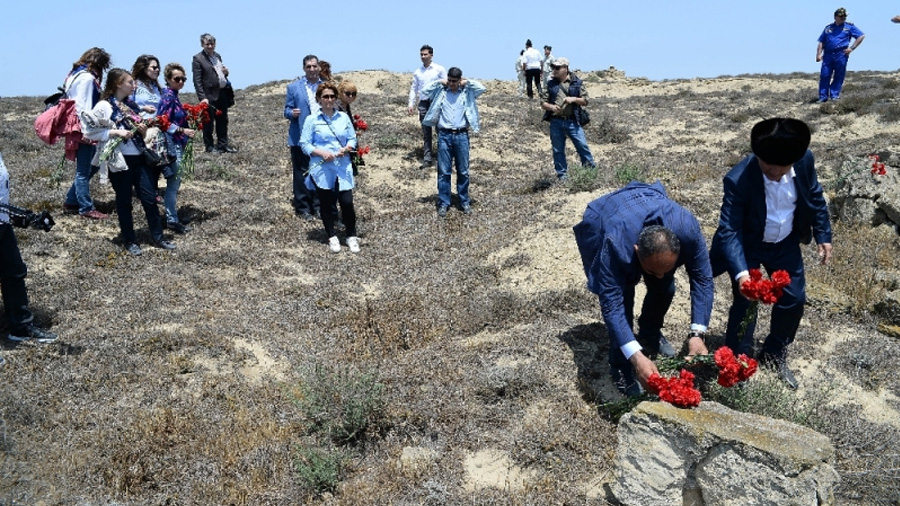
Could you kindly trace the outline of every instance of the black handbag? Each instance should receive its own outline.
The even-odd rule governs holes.
[[[578,111],[578,121],[581,126],[585,126],[590,123],[591,120],[588,111],[584,108],[579,106]]]
[[[235,97],[234,90],[230,82],[228,82],[225,87],[221,88],[219,94],[219,98],[218,103],[221,107],[219,108],[227,108],[231,107],[235,105]]]

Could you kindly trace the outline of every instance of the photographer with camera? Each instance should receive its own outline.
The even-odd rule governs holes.
[[[40,215],[9,205],[9,175],[0,153],[0,289],[2,289],[2,298],[8,329],[8,339],[15,342],[32,341],[40,343],[51,343],[57,339],[56,335],[35,325],[33,315],[29,309],[25,278],[28,270],[22,259],[12,226],[41,228],[47,232],[53,224],[52,218],[45,212]],[[0,365],[4,361],[0,357]]]

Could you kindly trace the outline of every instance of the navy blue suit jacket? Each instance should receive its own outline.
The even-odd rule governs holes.
[[[766,207],[763,174],[755,155],[750,155],[729,171],[723,179],[724,193],[718,228],[713,237],[710,254],[714,276],[718,276],[727,271],[733,279],[739,273],[748,269],[744,252],[750,252],[762,244],[766,218]],[[793,238],[806,245],[814,238],[817,244],[831,243],[832,234],[828,211],[822,188],[818,180],[812,152],[808,150],[803,158],[794,164],[797,199],[793,223]]]
[[[303,122],[311,113],[311,109],[306,90],[306,82],[304,78],[298,78],[287,86],[287,90],[284,113],[284,117],[289,120],[288,143],[289,146],[299,146]],[[300,114],[297,118],[293,118],[292,110],[295,108],[300,109]]]
[[[644,275],[634,248],[642,228],[651,225],[661,225],[673,231],[680,241],[681,249],[675,268],[685,265],[690,280],[691,304],[691,322],[708,326],[713,302],[714,287],[706,244],[697,219],[688,211],[667,197],[664,187],[658,181],[653,184],[631,182],[622,189],[598,198],[589,204],[584,214],[583,221],[574,227],[575,236],[581,254],[589,290],[598,294],[604,320],[611,338],[620,347],[636,338],[627,320],[624,307],[623,286],[637,284]]]

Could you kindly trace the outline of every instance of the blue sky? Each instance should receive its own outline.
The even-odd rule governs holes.
[[[424,42],[435,47],[435,61],[447,67],[459,66],[467,77],[514,79],[513,63],[526,38],[531,38],[536,47],[552,44],[556,56],[568,56],[574,68],[593,70],[615,66],[631,77],[646,77],[655,80],[757,73],[817,72],[820,66],[814,61],[816,40],[838,6],[846,7],[850,19],[868,35],[861,48],[852,55],[849,69],[894,71],[900,68],[900,27],[889,20],[900,12],[900,3],[883,0],[828,4],[819,0],[760,0],[751,3],[716,0],[666,1],[497,2],[462,0],[451,2],[359,1],[311,2],[210,0],[206,1],[84,2],[41,1],[7,2],[0,23],[0,96],[32,95],[43,96],[52,93],[84,50],[100,45],[113,55],[113,65],[129,68],[140,53],[152,53],[164,64],[175,60],[189,68],[192,56],[200,50],[199,34],[213,33],[236,88],[299,76],[303,55],[311,53],[331,62],[336,71],[379,69],[409,73],[419,64],[418,49]],[[572,15],[561,14],[560,6],[572,5]]]

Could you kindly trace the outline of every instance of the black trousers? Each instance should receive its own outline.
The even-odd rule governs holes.
[[[323,209],[327,209],[336,208],[338,202],[340,203],[341,217],[344,224],[347,237],[352,237],[357,236],[355,207],[354,207],[352,190],[340,190],[336,183],[334,190],[323,189],[317,187],[317,192]],[[321,217],[326,234],[329,238],[335,236],[334,223],[336,217],[336,213],[322,212]]]
[[[28,300],[25,279],[27,272],[27,268],[21,257],[12,225],[6,224],[0,224],[0,285],[5,314],[10,332],[20,331],[33,322],[33,316],[28,307]]]
[[[536,85],[537,92],[539,96],[542,90],[541,79],[542,72],[540,68],[537,69],[528,69],[525,71],[525,75],[527,86],[527,94],[529,98],[533,98],[533,83],[535,87]]]
[[[203,138],[206,149],[210,147],[225,148],[228,144],[228,106],[221,107],[218,101],[214,103],[210,102],[209,116],[210,120],[203,126]],[[217,142],[214,141],[213,134],[214,129],[217,138]],[[221,114],[216,114],[218,110]]]

